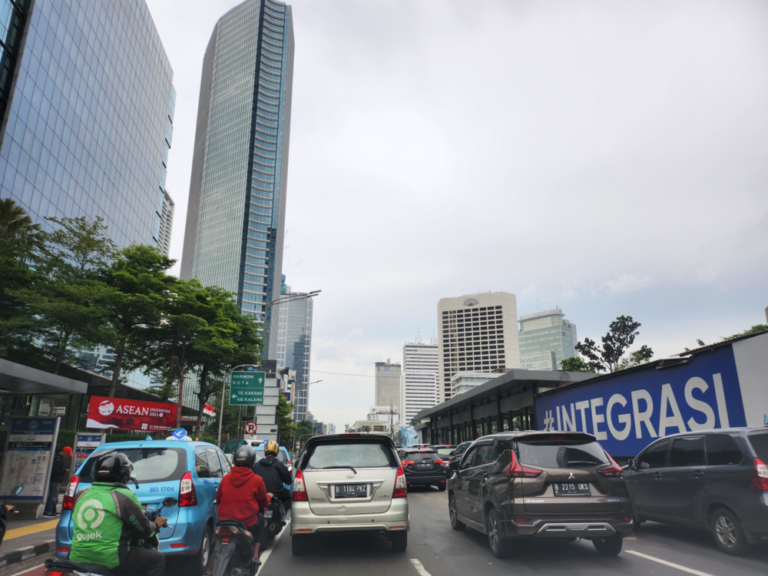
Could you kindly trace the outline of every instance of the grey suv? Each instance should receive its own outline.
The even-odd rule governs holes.
[[[768,432],[768,428],[741,428],[735,429],[701,431],[669,436],[650,445],[636,458],[630,461],[625,473],[637,525],[646,520],[652,520],[683,525],[709,526],[719,547],[727,553],[737,555],[745,552],[749,545],[768,540]]]
[[[450,464],[454,474],[448,481],[450,519],[453,530],[464,530],[467,526],[487,535],[493,556],[502,557],[507,553],[509,541],[518,538],[583,538],[592,540],[597,552],[603,555],[617,555],[621,550],[623,537],[633,532],[632,511],[621,469],[606,453],[592,435],[572,432],[531,432],[498,433],[482,437],[469,447],[461,459]]]

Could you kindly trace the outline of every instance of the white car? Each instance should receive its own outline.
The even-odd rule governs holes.
[[[376,531],[387,533],[395,551],[404,551],[407,546],[407,533],[409,529],[409,513],[405,475],[392,440],[386,435],[366,433],[316,436],[308,439],[294,478],[291,520],[292,553],[299,556],[307,551],[311,535],[319,532]]]

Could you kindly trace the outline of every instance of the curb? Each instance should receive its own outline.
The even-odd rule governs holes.
[[[37,545],[26,547],[21,549],[12,551],[4,555],[0,556],[0,569],[27,560],[36,556],[43,555],[55,550],[55,540],[50,540]]]

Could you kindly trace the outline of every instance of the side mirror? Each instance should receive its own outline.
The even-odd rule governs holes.
[[[460,461],[454,460],[449,463],[449,465],[450,469],[455,472],[458,471],[459,466],[459,462]]]
[[[162,506],[166,508],[174,507],[178,504],[178,500],[176,498],[172,497],[168,497],[162,501]]]
[[[631,470],[635,470],[635,462],[634,458],[630,458],[627,462],[627,465]]]

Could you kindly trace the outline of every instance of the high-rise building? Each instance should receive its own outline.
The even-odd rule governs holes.
[[[564,319],[564,313],[559,308],[555,309],[526,315],[520,317],[519,339],[521,367],[525,369],[547,371],[562,370],[561,362],[565,359],[575,356],[575,346],[578,341],[575,325]]]
[[[302,298],[286,301],[277,305],[281,309],[279,317],[276,358],[279,368],[288,368],[295,371],[294,396],[291,400],[294,406],[294,420],[298,422],[307,418],[307,412],[309,391],[313,309],[313,298]],[[296,296],[303,296],[305,293],[288,292]]]
[[[375,406],[390,407],[398,410],[399,414],[401,395],[400,391],[401,385],[401,365],[396,363],[390,363],[389,359],[385,362],[375,362]]]
[[[425,345],[418,336],[415,342],[405,344],[403,350],[403,366],[402,371],[401,402],[402,407],[400,421],[402,426],[407,426],[418,412],[432,407],[439,403],[440,396],[439,385],[439,363],[438,346],[436,340]]]
[[[217,285],[236,294],[241,310],[264,323],[265,357],[274,360],[277,356],[277,325],[282,306],[268,307],[281,293],[294,45],[291,7],[274,0],[247,0],[229,11],[216,23],[204,56],[181,273],[182,279],[197,278],[204,285]]]
[[[451,380],[452,388],[452,397],[456,397],[458,395],[469,391],[483,384],[500,376],[498,373],[471,372],[458,372],[452,376]]]
[[[158,246],[164,254],[168,255],[170,246],[172,227],[175,204],[166,190],[162,199],[162,206],[158,205],[159,212],[161,217],[157,223],[158,229],[155,236],[158,240]],[[161,200],[158,197],[158,204]]]
[[[145,1],[97,0],[0,0],[0,109],[3,123],[0,127],[0,198],[12,198],[49,232],[53,227],[46,217],[102,217],[108,227],[107,233],[121,248],[135,242],[161,246],[162,211],[167,194],[165,184],[175,102],[172,69]]]
[[[489,292],[442,299],[438,302],[439,351],[440,367],[440,402],[452,398],[451,377],[458,372],[503,372],[508,368],[520,368],[518,341],[516,297],[512,294],[503,292]]]

